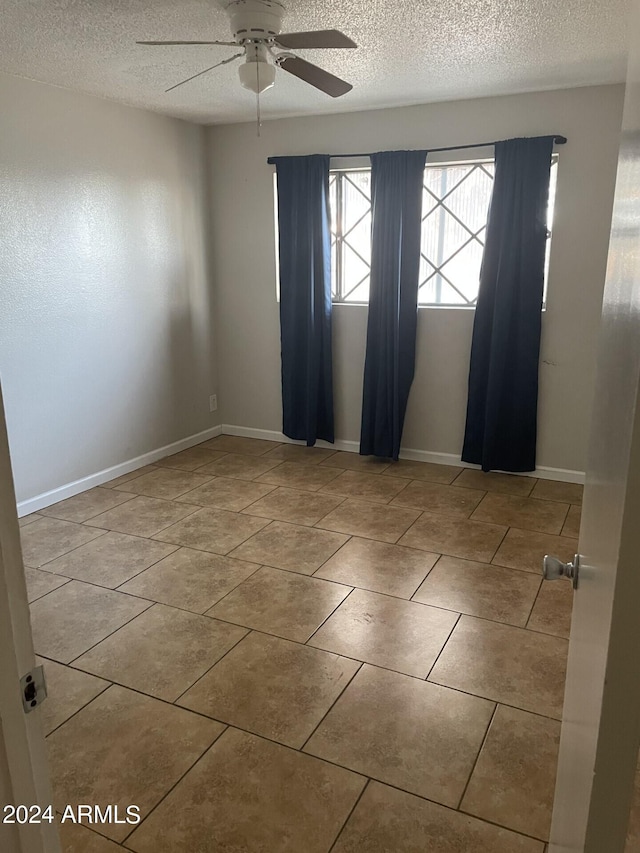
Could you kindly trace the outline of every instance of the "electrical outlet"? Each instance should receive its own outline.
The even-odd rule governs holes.
[[[217,395],[210,395],[209,400],[209,404],[210,412],[213,412],[217,410]]]

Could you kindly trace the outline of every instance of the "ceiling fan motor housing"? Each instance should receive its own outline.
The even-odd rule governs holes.
[[[285,10],[284,6],[276,0],[233,0],[227,7],[234,39],[240,42],[253,39],[260,40],[270,40],[276,37],[281,31],[282,20]]]

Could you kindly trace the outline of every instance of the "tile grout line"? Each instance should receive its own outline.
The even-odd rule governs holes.
[[[458,617],[455,621],[433,663],[429,669],[427,673],[421,681],[427,682],[433,670],[437,664],[439,659],[447,645],[459,623],[462,616],[462,614],[458,614]]]
[[[187,774],[189,774],[229,728],[228,724],[223,724],[224,728],[215,736],[213,740],[202,752],[187,769],[165,793],[138,824],[130,830],[122,840],[121,845],[124,847],[126,841],[128,841],[135,832],[142,827],[145,822],[160,805],[184,779]],[[124,849],[132,850],[128,847]]]
[[[192,510],[176,521],[172,521],[150,534],[145,536],[138,534],[133,534],[129,531],[115,528],[104,528],[106,532],[117,532],[129,535],[135,535],[140,538],[151,539],[176,524],[185,520],[196,512],[202,508],[188,504],[182,504],[168,499],[151,497],[147,495],[136,495],[135,497],[139,498],[164,501],[166,503],[176,504],[181,507],[187,508],[193,506]],[[85,526],[94,529],[103,529],[96,525],[92,525],[85,522]],[[96,520],[99,516],[91,520]],[[125,503],[131,503],[130,500]]]
[[[28,601],[28,605],[29,607],[37,601],[38,601],[66,585],[73,579],[65,576],[50,573],[55,577],[59,578],[64,581],[53,589],[46,592]],[[33,571],[39,571],[36,569],[30,569]]]
[[[158,606],[159,603],[140,598],[139,600],[147,602],[148,606],[132,617],[124,622],[100,640],[93,644],[88,648],[67,662],[56,661],[65,665],[69,665],[74,663],[81,657],[93,649],[102,642],[108,639],[120,630],[140,616],[154,607]],[[73,667],[78,669],[80,667]],[[88,673],[93,675],[95,673]],[[135,598],[135,596],[130,597]]]
[[[44,568],[44,567],[58,559],[72,553],[85,545],[86,545],[101,538],[110,531],[108,529],[95,527],[91,530],[102,530],[99,534],[86,542],[84,542],[47,561],[39,566],[33,566],[28,563],[24,562],[24,554],[23,557],[23,567],[47,571],[51,571]],[[61,519],[51,519],[51,517],[42,517],[57,521],[61,521]],[[75,522],[66,522],[75,524]]]
[[[47,518],[79,524],[89,527],[91,525],[85,525],[85,522],[89,521],[97,516],[123,505],[129,502],[139,495],[135,493],[128,493],[114,489],[108,490],[121,495],[129,494],[126,498],[114,506],[106,510],[102,509],[94,515],[90,515],[80,521],[53,515],[46,511],[59,504],[53,504],[40,510],[43,518]],[[90,489],[59,502],[63,503],[67,500],[72,500],[94,490]],[[105,488],[102,486],[96,486],[95,489],[100,489]]]
[[[302,645],[309,645],[310,641],[325,624],[348,599],[357,587],[351,587],[350,591],[345,596],[331,611],[313,631],[310,636],[306,639]],[[340,584],[343,586],[350,586],[345,584]],[[317,648],[314,646],[309,646],[312,648]],[[341,655],[339,656],[349,657],[345,655]],[[326,582],[333,583],[331,580]],[[350,658],[356,660],[358,659]]]
[[[100,589],[105,589],[111,591],[122,591],[118,588],[134,579],[147,570],[156,566],[165,559],[179,551],[181,546],[175,546],[174,550],[162,557],[160,557],[149,565],[123,581],[117,587],[104,586],[93,581],[91,581],[81,578],[73,577],[68,579],[81,583],[85,583],[88,585],[94,586]],[[62,575],[55,572],[47,572],[56,577],[67,577],[66,575]],[[152,542],[156,540],[145,539],[144,541]],[[141,596],[131,596],[133,597],[144,598]],[[157,543],[160,544],[173,544],[171,543]],[[108,531],[108,533],[114,532],[116,531]],[[127,594],[131,595],[131,593],[123,593]],[[117,534],[120,535],[127,535],[125,534]]]
[[[332,853],[340,837],[345,829],[361,800],[371,781],[369,777],[365,777],[365,783],[353,806],[352,807],[346,817],[327,853]]]
[[[181,699],[218,665],[223,660],[246,639],[253,633],[253,629],[247,629],[246,633],[241,637],[219,658],[209,667],[191,684],[173,700],[171,700],[171,704],[186,710],[192,710],[191,708],[187,708],[183,705],[178,705]],[[209,716],[205,714],[202,716]]]
[[[498,710],[498,703],[494,703],[494,707],[477,752],[470,772],[460,797],[455,808],[456,811],[460,811],[462,803],[479,760],[481,753],[488,738],[489,732]]]
[[[83,710],[94,701],[107,691],[110,687],[114,686],[114,683],[107,679],[100,679],[107,682],[106,686],[103,688],[94,696],[77,709],[68,717],[56,726],[44,736],[46,740],[48,738]],[[47,658],[42,655],[38,655],[38,657],[43,658],[47,662],[57,663],[62,666],[71,670],[88,674],[84,671],[78,670],[68,664],[63,664],[50,658]]]
[[[365,663],[360,662],[360,664],[339,693],[331,703],[330,705],[300,747],[298,751],[304,752],[309,742],[315,734],[347,689],[353,682]],[[304,753],[308,755],[312,753]]]
[[[503,830],[513,833],[518,836],[539,842],[546,846],[548,842],[541,838],[530,834],[496,822],[495,820],[477,815],[466,811],[460,808],[454,810],[459,814],[474,819]]]
[[[524,627],[528,630],[533,630],[528,627],[530,620],[543,587],[544,577],[541,576],[539,586],[528,614]]]

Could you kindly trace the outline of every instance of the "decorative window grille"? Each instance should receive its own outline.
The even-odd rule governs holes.
[[[480,268],[484,246],[487,216],[494,180],[494,162],[485,160],[451,164],[434,163],[426,166],[424,174],[418,305],[450,307],[474,307],[477,301]],[[367,303],[369,299],[371,252],[371,169],[331,170],[330,181],[332,288],[333,301],[341,303]],[[548,219],[549,227],[552,221],[557,171],[557,156],[552,163]],[[547,261],[545,269],[545,298],[549,251],[550,239],[547,244]]]

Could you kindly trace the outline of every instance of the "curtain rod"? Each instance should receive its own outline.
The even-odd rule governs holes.
[[[500,140],[495,141],[471,144],[433,148],[426,149],[428,154],[432,153],[488,147],[496,145]],[[331,154],[331,158],[347,158],[370,157],[374,152],[367,152],[365,153],[337,154]],[[554,143],[558,145],[564,145],[567,141],[566,137],[558,134],[554,134]],[[266,160],[269,164],[274,163],[275,157],[270,157]]]

